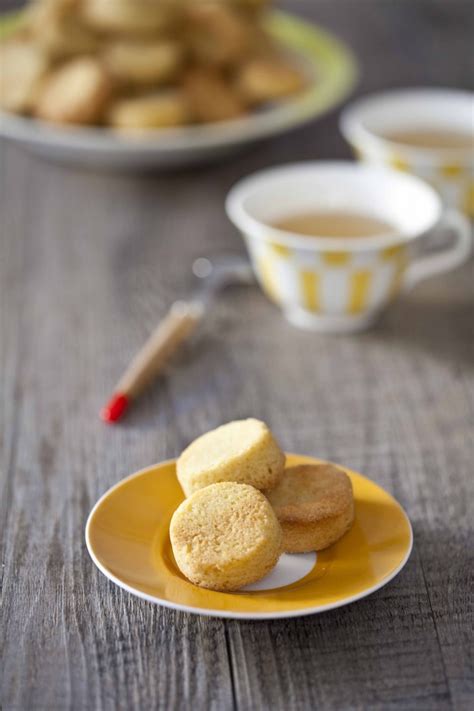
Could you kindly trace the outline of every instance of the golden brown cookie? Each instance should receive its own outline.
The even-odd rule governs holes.
[[[249,484],[259,489],[269,489],[277,484],[284,470],[285,456],[279,447],[268,427],[261,421],[251,418],[246,420],[234,421],[221,426],[203,435],[191,443],[177,460],[177,475],[184,492],[188,496],[199,489],[216,482],[231,481]]]
[[[155,86],[169,81],[175,77],[184,59],[183,47],[176,41],[170,40],[153,41],[141,40],[118,40],[106,47],[102,55],[106,66],[112,76],[121,82],[137,85],[155,84]]]
[[[239,117],[245,113],[245,105],[237,93],[219,73],[210,69],[200,69],[196,68],[188,71],[185,76],[183,86],[195,121],[202,122],[215,122]]]
[[[83,22],[79,11],[80,7],[78,0],[38,0],[27,8],[27,25],[36,43],[52,60],[63,59],[80,54],[89,54],[94,52],[98,49],[100,42],[99,37],[88,27]]]
[[[40,118],[59,123],[93,124],[100,120],[111,92],[111,83],[107,73],[98,61],[91,58],[80,58],[71,61],[62,66],[51,75],[41,92],[36,107],[36,115]]]
[[[9,111],[24,113],[29,112],[33,107],[48,66],[47,60],[42,51],[28,40],[13,39],[0,45],[0,106]]]
[[[83,0],[83,17],[94,29],[105,32],[128,35],[149,35],[159,33],[167,30],[173,25],[179,4],[172,0],[117,0]]]
[[[181,504],[172,517],[170,527],[170,538],[176,562],[182,573],[194,584],[210,589],[222,591],[237,590],[264,577],[276,564],[281,552],[281,529],[273,510],[265,496],[250,485],[225,482],[211,485],[196,492]]]
[[[197,3],[190,3],[187,12],[187,38],[192,54],[199,63],[217,66],[224,66],[236,63],[245,57],[248,50],[253,31],[253,24],[242,14],[228,4],[221,4],[214,2],[199,2]]]
[[[250,104],[259,104],[284,98],[304,89],[305,79],[301,70],[282,58],[274,56],[270,57],[258,57],[250,60],[242,65],[238,73],[236,83],[237,88],[244,100]]]
[[[254,20],[260,18],[268,8],[272,0],[234,0],[234,6],[238,8],[242,12],[247,15]]]
[[[79,11],[81,0],[34,0],[26,6],[24,11],[26,23],[31,30],[40,29],[39,25],[44,21],[50,21]]]
[[[339,540],[350,527],[354,518],[354,504],[351,480],[344,471],[334,465],[326,463],[294,466],[286,469],[278,485],[271,491],[266,493],[283,529],[283,549],[289,553],[297,553],[322,550]]]
[[[107,115],[107,121],[114,128],[132,133],[139,133],[150,129],[181,126],[189,121],[189,108],[186,99],[181,91],[173,89],[167,89],[162,91],[146,94],[128,99],[122,99],[113,103]]]

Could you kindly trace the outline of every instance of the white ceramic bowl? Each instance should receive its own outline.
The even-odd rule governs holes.
[[[72,126],[62,127],[0,111],[0,136],[16,141],[38,154],[61,161],[108,168],[133,169],[170,168],[218,159],[256,141],[283,133],[320,116],[342,101],[353,88],[357,75],[356,61],[349,50],[331,34],[315,26],[286,14],[275,11],[268,20],[268,30],[276,40],[294,56],[308,76],[308,88],[291,98],[274,106],[240,119],[211,124],[173,129],[160,129],[136,138],[121,136],[109,129]],[[3,35],[7,34],[15,25],[10,22]]]

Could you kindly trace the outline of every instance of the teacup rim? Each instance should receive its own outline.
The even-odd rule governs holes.
[[[370,104],[381,103],[388,99],[418,97],[423,95],[442,96],[443,94],[471,99],[474,104],[474,93],[468,90],[449,87],[427,86],[393,88],[378,92],[372,92],[359,97],[348,104],[341,113],[339,121],[339,127],[342,134],[349,144],[357,148],[362,143],[387,149],[400,156],[416,156],[419,161],[428,164],[438,164],[451,157],[464,164],[472,163],[472,153],[463,148],[430,148],[413,146],[391,140],[371,130],[365,126],[360,117],[361,112]]]
[[[304,161],[274,166],[257,171],[237,181],[228,192],[225,203],[226,213],[231,222],[247,237],[292,248],[310,251],[349,252],[374,251],[411,243],[424,235],[438,223],[442,214],[442,205],[440,197],[430,185],[414,175],[402,173],[390,168],[363,164],[347,160],[337,161]],[[327,168],[349,168],[382,176],[395,178],[408,182],[429,194],[434,206],[433,217],[424,229],[411,232],[398,230],[397,232],[367,237],[351,238],[319,236],[309,236],[279,229],[252,216],[244,209],[242,203],[252,186],[266,176],[303,169],[307,170],[312,167],[316,169]]]

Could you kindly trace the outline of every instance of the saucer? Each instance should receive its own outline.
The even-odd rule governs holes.
[[[170,608],[208,616],[244,619],[268,619],[294,617],[323,612],[357,601],[384,586],[400,572],[410,556],[413,539],[411,526],[407,515],[395,499],[378,485],[364,476],[342,467],[351,479],[355,498],[355,520],[351,529],[339,542],[319,553],[283,555],[274,570],[262,580],[238,592],[224,593],[200,588],[189,582],[178,569],[173,556],[169,536],[169,524],[173,513],[184,497],[176,476],[175,461],[171,460],[144,469],[124,479],[104,494],[91,511],[86,526],[86,543],[92,559],[104,575],[123,589],[141,598]],[[321,463],[321,459],[287,454],[287,464],[291,466],[304,463]]]

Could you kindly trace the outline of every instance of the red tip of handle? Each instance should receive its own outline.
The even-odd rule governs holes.
[[[119,420],[127,409],[129,404],[129,400],[127,396],[116,392],[108,403],[101,411],[100,415],[102,420],[109,423],[113,423]]]

